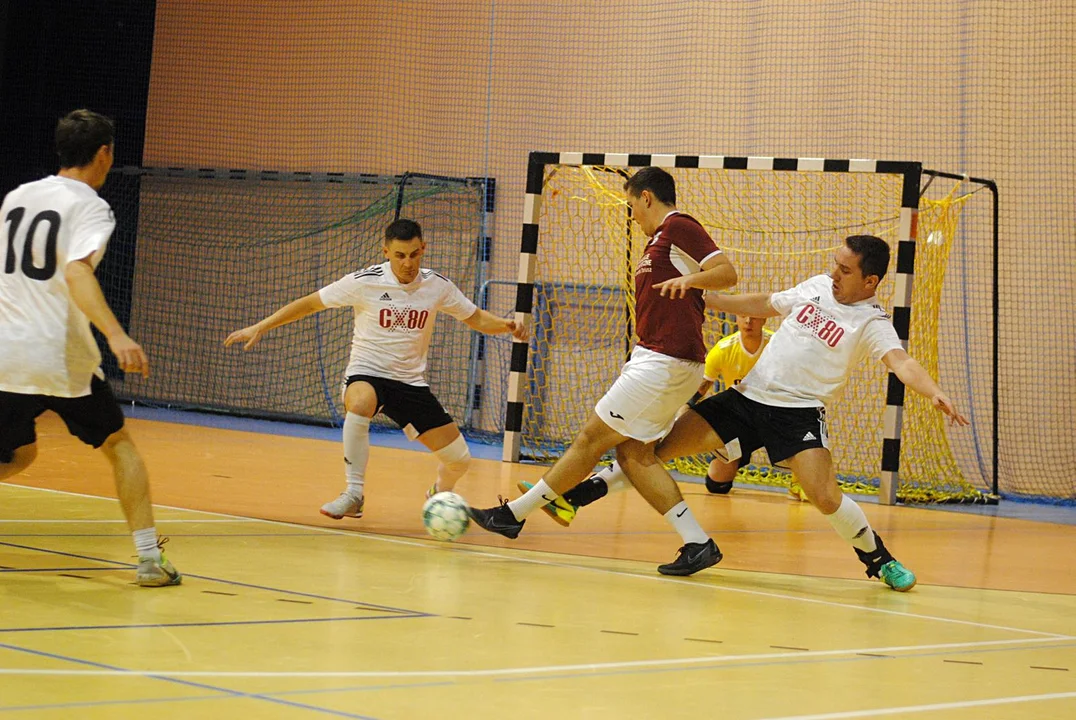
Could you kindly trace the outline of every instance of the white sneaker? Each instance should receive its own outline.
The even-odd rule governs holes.
[[[136,573],[136,582],[139,586],[148,587],[161,587],[181,584],[182,577],[168,559],[162,554],[159,560],[151,558],[139,558],[139,563]]]
[[[344,517],[361,518],[363,514],[364,504],[364,497],[356,498],[347,492],[343,492],[338,498],[323,505],[320,510],[321,514],[336,519],[341,519]]]

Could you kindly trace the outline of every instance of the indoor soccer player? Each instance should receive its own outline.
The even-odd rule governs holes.
[[[509,319],[502,319],[476,307],[450,280],[420,265],[426,246],[419,223],[401,218],[386,226],[383,248],[386,261],[351,274],[287,305],[260,322],[230,334],[224,344],[242,343],[249,350],[267,331],[332,307],[353,307],[355,321],[351,353],[344,380],[345,418],[343,436],[346,488],[339,497],[323,505],[320,513],[336,519],[347,517],[359,518],[363,515],[365,471],[369,454],[369,424],[374,415],[381,411],[398,424],[409,439],[421,442],[439,458],[438,478],[427,494],[451,490],[470,465],[470,451],[457,426],[432,393],[424,377],[429,346],[438,311],[445,312],[476,331],[488,334],[510,333],[519,340],[527,339],[527,328]]]
[[[670,430],[678,409],[692,396],[702,378],[705,353],[701,329],[704,315],[703,290],[728,288],[736,283],[736,271],[698,221],[676,209],[675,179],[662,168],[650,167],[637,172],[623,185],[633,219],[650,239],[635,271],[637,344],[617,380],[596,405],[593,412],[567,451],[536,485],[519,498],[490,509],[472,509],[472,517],[482,528],[513,538],[518,536],[526,517],[587,477],[604,453],[615,447],[619,462],[639,493],[679,531],[684,543],[675,561],[658,567],[662,574],[690,575],[721,560],[720,551],[692,515],[677,486],[654,453],[654,444]]]
[[[0,283],[0,480],[28,468],[37,456],[35,420],[46,409],[57,413],[74,436],[103,452],[113,468],[118,499],[132,533],[139,561],[135,581],[142,586],[180,585],[181,576],[161,552],[154,523],[147,472],[141,456],[124,427],[124,418],[100,367],[101,355],[90,329],[91,322],[100,330],[123,371],[148,376],[150,364],[142,348],[127,335],[107,304],[94,273],[116,224],[110,206],[95,192],[103,186],[113,162],[114,126],[110,119],[87,110],[74,110],[58,122],[54,138],[60,163],[59,174],[17,187],[4,198],[0,211],[7,238],[7,250]]]
[[[658,450],[661,458],[676,458],[716,449],[731,462],[765,446],[772,462],[787,462],[812,503],[822,512],[838,534],[853,546],[869,577],[878,577],[894,590],[905,591],[915,586],[916,576],[891,555],[857,503],[842,493],[835,478],[826,419],[826,406],[838,398],[852,370],[869,357],[882,362],[906,385],[926,398],[955,425],[969,424],[927,371],[904,350],[888,316],[877,303],[874,292],[888,269],[890,246],[874,235],[849,236],[836,253],[832,274],[815,276],[790,289],[772,294],[722,295],[710,300],[721,311],[762,317],[781,316],[785,318],[757,363],[739,385],[702,401],[679,419]]]

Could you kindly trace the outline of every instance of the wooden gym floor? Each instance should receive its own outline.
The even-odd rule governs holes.
[[[636,495],[627,492],[589,507],[567,531],[538,512],[516,542],[474,530],[452,545],[425,539],[418,512],[436,464],[429,454],[375,446],[368,473],[366,518],[334,522],[316,511],[341,490],[340,443],[140,420],[128,423],[151,469],[160,532],[171,537],[167,552],[186,577],[180,588],[135,588],[131,539],[117,509],[105,459],[68,436],[59,421],[49,413],[39,421],[40,459],[27,473],[0,487],[0,718],[454,718],[638,718],[719,717],[728,720],[888,717],[940,718],[1076,718],[1076,528],[1066,525],[870,504],[864,509],[891,549],[921,577],[914,591],[900,595],[864,578],[854,555],[813,509],[774,493],[737,489],[728,497],[709,496],[698,484],[683,485],[689,504],[727,556],[718,567],[685,579],[661,577],[654,566],[674,556],[680,540]],[[473,503],[487,507],[542,469],[478,460],[457,489]]]

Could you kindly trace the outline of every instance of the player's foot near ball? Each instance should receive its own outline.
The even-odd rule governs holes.
[[[707,476],[705,483],[706,488],[710,493],[724,495],[729,493],[733,486],[733,481],[723,482],[717,482],[708,477]]]
[[[362,518],[364,507],[364,497],[355,498],[347,492],[343,492],[338,498],[323,505],[320,510],[321,514],[325,515],[334,519],[341,519],[345,517],[358,518]]]
[[[472,519],[477,525],[488,531],[513,539],[517,538],[526,520],[517,520],[506,501],[502,499],[500,506],[486,509],[469,508],[469,512]]]

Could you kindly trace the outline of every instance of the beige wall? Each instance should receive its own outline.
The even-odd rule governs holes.
[[[1076,412],[1072,268],[1076,267],[1076,180],[1071,168],[1076,160],[1076,8],[1070,0],[893,2],[713,1],[650,3],[458,0],[296,2],[279,0],[159,0],[145,156],[145,164],[398,173],[406,170],[497,177],[495,275],[514,277],[527,151],[538,149],[883,158],[922,161],[926,166],[996,178],[1001,189],[1003,347],[1023,347],[1033,327],[1033,351],[1002,361],[1002,470],[1015,481],[1041,462],[1076,494],[1076,452],[1070,447]]]

